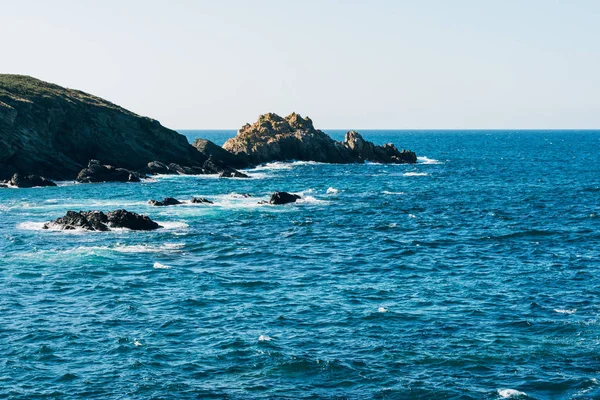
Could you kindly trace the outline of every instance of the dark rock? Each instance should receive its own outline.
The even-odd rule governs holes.
[[[360,134],[352,131],[347,134],[344,142],[335,141],[322,131],[315,129],[310,118],[303,118],[299,115],[294,113],[285,118],[271,113],[260,116],[257,122],[251,125],[247,124],[238,132],[237,136],[229,140],[223,145],[224,149],[245,159],[250,163],[257,164],[275,161],[297,160],[330,163],[354,163],[368,161],[386,163],[411,163],[416,162],[416,156],[413,152],[405,151],[399,151],[392,145],[378,146],[364,140]]]
[[[90,160],[87,168],[82,169],[77,176],[76,181],[82,183],[107,182],[140,182],[140,176],[135,172],[123,168],[119,168],[109,165],[102,165],[98,160]]]
[[[138,171],[138,172],[151,175],[160,174],[175,174],[176,172],[170,170],[168,166],[165,164],[158,161],[153,161],[148,163],[146,167]]]
[[[57,227],[63,230],[69,230],[80,229],[92,231],[108,231],[112,228],[125,228],[133,230],[152,230],[162,227],[146,216],[122,210],[117,210],[106,214],[100,211],[81,211],[77,212],[73,211],[68,211],[65,216],[59,218],[54,221],[44,224],[43,228],[48,229],[52,227]]]
[[[124,210],[123,208],[109,213],[107,215],[110,227],[117,228],[125,228],[133,230],[153,230],[163,227],[149,218],[149,217]]]
[[[175,173],[182,175],[199,175],[204,173],[203,168],[198,166],[189,167],[187,166],[182,166],[178,164],[172,163],[168,165],[169,170]]]
[[[247,168],[251,166],[246,157],[243,155],[234,154],[230,152],[210,141],[205,139],[196,139],[193,145],[196,149],[208,159],[209,158],[234,168]]]
[[[248,175],[247,175],[220,162],[220,161],[210,158],[206,160],[202,167],[205,174],[219,174],[220,177],[227,178],[248,178]]]
[[[302,198],[298,195],[285,192],[274,192],[271,196],[269,203],[270,204],[279,205],[296,202],[299,198],[300,200]]]
[[[61,217],[52,222],[44,224],[43,228],[48,229],[53,226],[57,226],[64,230],[83,229],[93,231],[106,231],[110,230],[107,225],[108,221],[107,215],[99,211],[80,212],[68,211],[64,217]]]
[[[154,200],[149,200],[149,204],[153,205],[154,206],[166,206],[182,204],[181,202],[174,198],[170,197],[165,197],[162,201]]]
[[[8,185],[23,188],[39,187],[58,186],[54,182],[47,179],[43,177],[35,175],[23,175],[15,173],[11,179],[8,183]]]
[[[191,203],[200,204],[214,204],[213,202],[205,198],[199,198],[193,197],[191,201]]]

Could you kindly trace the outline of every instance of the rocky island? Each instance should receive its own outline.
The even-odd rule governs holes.
[[[367,141],[357,132],[351,130],[347,133],[343,142],[335,141],[325,133],[314,128],[312,120],[293,113],[284,118],[274,113],[269,113],[260,116],[256,123],[244,125],[235,137],[225,142],[223,148],[236,155],[250,164],[259,164],[268,162],[297,160],[302,161],[313,161],[327,163],[360,163],[368,161],[382,163],[416,163],[416,153],[405,150],[399,151],[392,143],[379,146]]]

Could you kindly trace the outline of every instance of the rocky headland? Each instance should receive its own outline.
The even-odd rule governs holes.
[[[347,133],[343,142],[335,141],[325,133],[314,128],[312,120],[293,113],[284,118],[274,113],[269,113],[260,116],[256,123],[244,125],[239,131],[237,136],[226,141],[223,148],[249,164],[258,164],[276,161],[313,161],[327,163],[361,163],[365,162],[392,163],[417,163],[416,155],[413,151],[399,150],[392,144],[379,146],[367,141],[357,132],[351,130]]]
[[[0,179],[10,179],[15,172],[24,175],[38,175],[57,180],[74,180],[82,169],[86,168],[91,160],[99,160],[100,164],[133,171],[147,168],[149,163],[154,161],[179,167],[178,173],[187,169],[196,173],[218,173],[226,177],[236,175],[236,170],[212,151],[216,145],[208,143],[204,145],[211,154],[207,155],[200,149],[189,144],[185,136],[163,126],[156,120],[138,115],[101,98],[76,90],[66,88],[27,76],[0,74]],[[210,163],[205,165],[212,154]]]

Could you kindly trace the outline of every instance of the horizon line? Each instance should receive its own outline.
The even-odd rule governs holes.
[[[325,131],[371,131],[375,130],[386,131],[446,131],[450,132],[465,131],[512,131],[510,130],[519,131],[600,131],[600,127],[598,128],[320,128],[316,130]],[[194,128],[168,128],[177,131],[239,131],[239,129],[231,128],[200,128],[202,129]]]

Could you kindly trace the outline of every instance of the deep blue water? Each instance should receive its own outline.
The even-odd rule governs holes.
[[[198,176],[161,177],[138,184],[76,184],[65,182],[55,188],[0,190],[0,398],[121,399],[180,398],[275,399],[281,398],[418,399],[497,399],[505,397],[535,399],[600,399],[600,132],[438,132],[362,131],[365,137],[378,143],[391,141],[420,155],[419,165],[327,165],[311,163],[271,164],[251,172],[253,180],[228,180]],[[121,208],[141,212],[167,226],[155,232],[82,233],[39,230],[42,222],[59,217],[69,210],[111,210]],[[183,200],[199,195],[215,201],[215,205],[187,205],[157,208],[145,202],[167,196]],[[257,205],[276,189],[301,193],[305,200],[288,206]],[[222,144],[234,131],[184,132],[191,138],[202,136]]]

